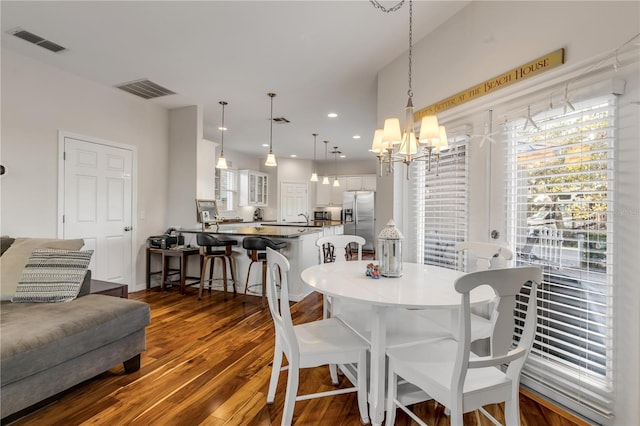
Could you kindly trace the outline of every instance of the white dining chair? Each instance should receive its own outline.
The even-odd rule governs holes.
[[[367,406],[367,386],[366,359],[369,346],[337,318],[330,318],[293,326],[289,305],[288,284],[289,262],[283,255],[267,247],[267,262],[271,277],[267,285],[267,295],[268,303],[275,327],[275,343],[273,364],[267,397],[267,404],[273,404],[280,372],[288,369],[288,374],[282,422],[282,426],[292,424],[295,402],[298,401],[353,392],[357,392],[358,406],[362,423],[366,425],[369,421]],[[299,369],[315,367],[329,364],[357,364],[356,382],[354,387],[298,396]],[[333,385],[338,385],[337,375],[331,374]],[[287,358],[288,366],[282,367],[283,353]],[[280,300],[278,300],[278,282],[280,286]]]
[[[463,425],[463,413],[479,410],[496,424],[500,424],[481,407],[488,404],[505,402],[505,417],[507,425],[519,425],[519,388],[520,372],[532,346],[536,325],[536,290],[542,279],[542,271],[535,267],[519,267],[473,272],[458,278],[455,283],[455,290],[461,294],[461,304],[458,334],[458,340],[452,337],[406,346],[390,348],[386,351],[389,360],[388,381],[387,417],[386,424],[394,424],[398,406],[420,425],[426,424],[405,406],[416,400],[403,401],[403,396],[398,391],[398,377],[413,385],[450,410],[452,426]],[[470,291],[481,285],[490,285],[497,294],[496,322],[490,337],[490,356],[478,357],[470,351],[471,331]],[[519,338],[514,339],[516,320],[520,325],[523,320],[519,304],[525,303],[517,295],[531,283],[522,333]],[[509,365],[506,369],[501,369],[502,365]]]
[[[455,247],[458,261],[458,270],[471,272],[508,267],[507,261],[513,259],[513,252],[502,244],[470,241],[457,243]],[[472,307],[471,318],[471,341],[489,338],[495,319],[495,299],[481,306]],[[442,328],[450,329],[455,328],[457,312],[444,310],[437,311],[431,310],[426,310],[416,313],[420,316]]]
[[[362,260],[362,248],[366,242],[363,237],[355,235],[336,235],[321,237],[316,240],[316,245],[320,251],[320,262],[324,263],[341,262],[346,261],[351,251],[355,248],[357,251],[357,260]],[[327,318],[332,315],[333,307],[333,299],[329,296],[323,295],[323,318]],[[340,301],[340,309],[346,310],[346,309],[359,311],[369,309],[365,305]]]

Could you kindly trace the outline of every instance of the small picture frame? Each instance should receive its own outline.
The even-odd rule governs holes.
[[[197,216],[197,221],[204,224],[210,223],[215,221],[218,216],[217,204],[215,200],[196,199]],[[207,216],[204,215],[206,212]]]

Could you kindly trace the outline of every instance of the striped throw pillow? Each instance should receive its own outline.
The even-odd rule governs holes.
[[[32,253],[23,271],[14,296],[10,301],[15,302],[29,303],[40,302],[61,302],[73,300],[77,297],[94,250],[80,251],[74,251],[50,249],[36,249]]]

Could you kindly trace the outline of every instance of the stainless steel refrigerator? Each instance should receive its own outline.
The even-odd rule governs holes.
[[[371,252],[375,252],[375,192],[371,191],[345,191],[343,197],[343,202],[342,219],[344,223],[344,234],[351,235],[357,235],[363,237],[366,243],[363,247],[364,251]]]

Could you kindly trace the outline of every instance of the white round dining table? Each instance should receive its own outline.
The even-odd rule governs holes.
[[[371,356],[369,414],[373,425],[377,426],[382,424],[384,418],[385,398],[385,382],[386,314],[389,310],[401,308],[410,309],[455,309],[460,306],[461,296],[454,288],[455,280],[465,273],[441,267],[411,263],[403,263],[403,277],[392,278],[382,277],[375,279],[366,276],[366,268],[369,261],[349,261],[315,265],[302,271],[301,278],[303,282],[318,292],[336,298],[353,301],[371,306]],[[470,293],[471,304],[486,303],[494,297],[494,292],[488,286],[480,286]]]

